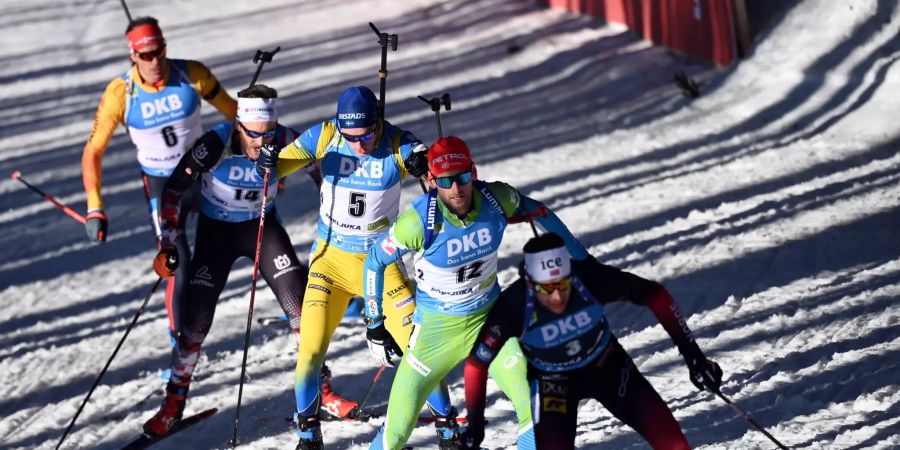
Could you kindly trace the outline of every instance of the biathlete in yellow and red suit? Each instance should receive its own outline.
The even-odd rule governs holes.
[[[107,236],[108,220],[101,195],[102,173],[102,159],[115,129],[122,123],[135,146],[151,220],[159,243],[160,232],[157,217],[163,185],[189,146],[202,135],[201,118],[201,98],[213,105],[229,120],[235,120],[237,103],[221,86],[209,69],[200,62],[190,60],[170,59],[166,57],[166,42],[156,19],[148,16],[130,22],[126,31],[133,66],[126,72],[110,82],[100,100],[91,134],[84,148],[82,159],[83,181],[87,197],[87,217],[86,230],[90,241],[104,242]],[[186,264],[167,285],[165,302],[169,318],[169,333],[173,344],[179,325],[179,301],[186,277]],[[183,233],[175,243],[182,261],[190,261],[190,249]],[[197,184],[186,192],[192,207],[197,200]],[[193,207],[183,208],[181,224]]]

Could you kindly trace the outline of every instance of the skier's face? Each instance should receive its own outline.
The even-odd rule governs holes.
[[[555,314],[560,314],[564,312],[568,303],[571,291],[571,278],[565,277],[540,284],[529,282],[533,290],[534,288],[536,298],[541,305]]]
[[[166,62],[166,49],[165,44],[151,44],[144,47],[138,52],[133,52],[129,55],[131,59],[137,67],[142,80],[147,84],[154,85],[162,80]]]
[[[237,124],[239,131],[238,135],[240,139],[241,149],[246,157],[251,160],[256,160],[259,155],[260,149],[263,144],[267,144],[273,142],[277,123],[272,121],[265,121],[243,122],[238,121]]]
[[[438,185],[435,177],[429,174],[429,181],[432,187],[437,188],[439,198],[453,213],[460,217],[464,216],[471,210],[472,204],[473,181],[475,178],[474,170],[465,170],[461,171],[454,171],[441,174],[441,178],[453,180],[451,185],[445,189]],[[472,173],[466,182],[461,183],[458,179],[457,175],[465,173]]]
[[[376,125],[368,127],[356,128],[343,128],[340,131],[350,147],[358,156],[367,156],[373,151],[377,144],[376,133]]]

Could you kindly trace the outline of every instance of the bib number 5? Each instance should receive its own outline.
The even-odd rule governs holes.
[[[348,212],[351,216],[356,217],[361,217],[364,215],[366,207],[365,200],[366,194],[361,192],[350,192]]]

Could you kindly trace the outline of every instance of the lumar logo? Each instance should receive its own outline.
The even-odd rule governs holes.
[[[357,119],[365,119],[366,117],[366,113],[340,113],[342,114],[338,114],[338,118],[342,120]]]

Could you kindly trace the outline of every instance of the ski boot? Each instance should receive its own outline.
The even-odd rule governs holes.
[[[462,448],[459,438],[459,425],[456,420],[457,412],[455,408],[451,408],[450,413],[446,416],[436,416],[434,422],[440,450],[461,450]]]
[[[146,433],[157,436],[161,436],[167,433],[181,420],[185,406],[188,386],[179,387],[170,381],[166,388],[166,395],[159,411],[142,426]]]
[[[299,441],[295,450],[324,450],[319,420],[317,416],[301,416],[295,412],[294,421],[297,428],[297,434]]]
[[[321,410],[323,414],[327,414],[329,419],[357,419],[361,413],[358,403],[344,398],[333,391],[330,383],[331,373],[327,366],[323,364],[321,371],[322,382],[321,403]]]

